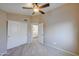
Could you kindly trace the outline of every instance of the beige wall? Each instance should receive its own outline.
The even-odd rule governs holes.
[[[7,16],[8,20],[12,20],[19,21],[24,21],[24,19],[25,19],[29,20],[29,16],[22,15],[18,14],[15,14],[7,13]]]
[[[40,15],[41,19],[46,22],[44,22],[45,24],[45,39],[44,39],[46,44],[48,44],[50,46],[54,46],[58,48],[64,49],[71,52],[78,54],[79,54],[79,39],[78,38],[79,34],[78,36],[79,32],[79,25],[78,27],[79,23],[79,20],[78,22],[79,16],[78,17],[79,13],[79,4],[66,4],[49,12],[45,15]]]

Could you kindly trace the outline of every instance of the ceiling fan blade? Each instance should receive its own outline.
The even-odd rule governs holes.
[[[36,3],[35,4],[38,8],[38,3]]]
[[[49,7],[50,4],[48,3],[46,4],[45,4],[41,6],[38,7],[41,8]]]
[[[44,14],[46,13],[40,10],[38,11],[42,14]]]
[[[38,3],[32,3],[34,9],[35,5],[36,6],[38,7]]]
[[[36,13],[34,12],[31,14],[34,15]]]
[[[34,3],[36,5],[39,3]]]
[[[34,9],[31,7],[21,7],[24,9]]]

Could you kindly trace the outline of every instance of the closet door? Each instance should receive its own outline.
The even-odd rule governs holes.
[[[13,48],[21,45],[27,43],[27,23],[26,22],[14,21],[8,21],[8,38],[7,49]]]

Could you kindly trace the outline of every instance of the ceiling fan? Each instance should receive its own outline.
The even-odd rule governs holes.
[[[44,14],[46,13],[40,9],[44,8],[49,7],[49,3],[43,4],[44,5],[39,5],[39,3],[32,3],[32,7],[21,7],[24,9],[33,9],[33,11],[32,15],[33,15],[37,12],[41,12],[39,13]]]

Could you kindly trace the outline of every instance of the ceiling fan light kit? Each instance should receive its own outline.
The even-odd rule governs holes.
[[[33,8],[34,12],[39,12],[39,8],[34,8],[34,10]]]

